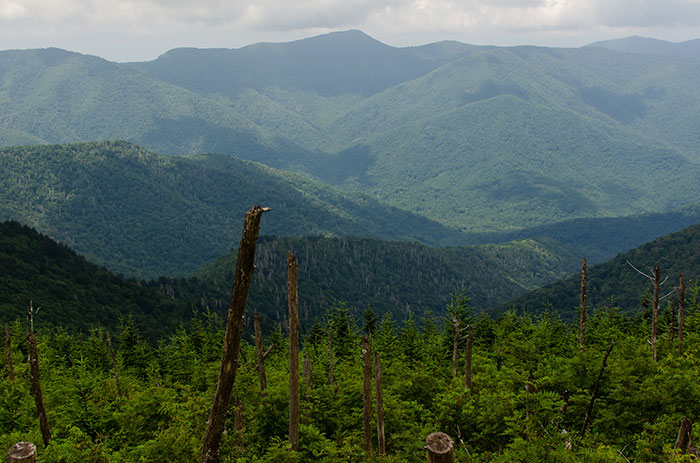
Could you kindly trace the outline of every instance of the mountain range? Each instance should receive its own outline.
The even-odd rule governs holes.
[[[175,49],[150,62],[122,64],[56,49],[0,52],[0,134],[4,144],[124,139],[164,154],[223,153],[298,173],[346,191],[359,191],[387,204],[428,218],[450,228],[470,232],[499,232],[540,226],[577,218],[599,218],[667,211],[694,204],[698,199],[700,100],[700,61],[682,56],[623,53],[596,46],[573,49],[530,47],[480,47],[448,41],[410,48],[389,47],[356,30],[278,44],[263,43],[237,49]]]

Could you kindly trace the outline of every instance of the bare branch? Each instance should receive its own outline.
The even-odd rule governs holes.
[[[628,260],[626,260],[627,264],[640,274],[652,281],[655,279],[651,276],[644,273],[638,269]]]

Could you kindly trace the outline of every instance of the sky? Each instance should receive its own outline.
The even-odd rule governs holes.
[[[95,55],[117,62],[151,60],[170,49],[179,47],[218,48],[237,48],[257,42],[284,42],[340,30],[358,29],[385,43],[395,46],[409,46],[444,40],[453,40],[480,45],[531,45],[574,47],[597,41],[635,35],[677,42],[700,38],[700,0],[357,0],[0,0],[0,50],[54,47]]]

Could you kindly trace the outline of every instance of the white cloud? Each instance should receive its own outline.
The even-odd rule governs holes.
[[[114,41],[132,42],[135,49],[130,52],[157,54],[175,46],[238,46],[259,41],[284,41],[324,32],[354,28],[363,30],[378,38],[393,38],[399,43],[420,43],[428,39],[453,39],[476,43],[532,43],[550,40],[542,44],[559,45],[568,38],[608,38],[612,35],[644,34],[666,39],[657,32],[697,34],[693,28],[700,27],[700,0],[372,0],[26,0],[0,0],[0,42],[3,47],[32,47],[41,42],[45,46],[82,43],[76,50],[100,54],[99,47],[114,48]],[[156,46],[163,47],[156,52],[151,50]]]

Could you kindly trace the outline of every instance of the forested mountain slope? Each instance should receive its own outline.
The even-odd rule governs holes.
[[[366,308],[378,314],[391,313],[397,321],[405,319],[410,312],[420,319],[427,312],[439,315],[443,314],[454,293],[463,290],[475,312],[500,303],[515,295],[534,288],[574,271],[578,260],[573,253],[550,240],[526,240],[504,244],[456,248],[432,248],[415,243],[385,242],[370,239],[309,237],[303,238],[261,237],[256,252],[256,266],[248,304],[250,311],[259,312],[271,321],[282,322],[287,314],[287,252],[296,253],[299,264],[299,302],[301,322],[307,327],[330,307],[344,302],[358,319]],[[228,303],[237,254],[235,249],[198,272],[192,280],[159,280],[162,285],[171,285],[177,294],[192,294],[212,307],[225,307]]]
[[[651,38],[635,36],[595,42],[587,45],[593,47],[602,47],[617,51],[632,53],[673,55],[688,56],[686,57],[700,58],[700,39],[689,40],[682,42],[672,42]]]
[[[589,306],[599,306],[613,304],[620,307],[625,313],[632,314],[644,309],[641,300],[646,296],[648,308],[652,288],[651,282],[631,267],[628,262],[647,274],[651,274],[654,267],[659,264],[662,278],[668,277],[668,281],[662,288],[662,296],[679,286],[680,273],[683,274],[688,290],[686,297],[691,297],[690,288],[700,283],[700,225],[695,225],[645,244],[625,253],[619,255],[607,262],[587,268],[587,302]],[[569,320],[576,317],[580,294],[580,273],[515,298],[500,307],[500,309],[513,308],[530,312],[537,312],[549,307]],[[673,301],[677,299],[677,294],[669,300]]]
[[[193,314],[193,306],[153,288],[147,288],[133,279],[127,280],[89,262],[64,245],[58,243],[28,227],[15,222],[0,222],[0,311],[4,323],[25,319],[31,301],[35,309],[40,308],[35,320],[38,327],[60,326],[72,332],[81,331],[86,334],[90,328],[98,326],[114,330],[120,326],[121,320],[131,317],[150,340],[169,335],[182,323],[190,319]]]
[[[330,184],[372,195],[381,201],[470,232],[512,231],[579,218],[600,218],[672,210],[697,202],[699,181],[700,61],[688,57],[622,53],[598,47],[559,49],[535,47],[477,47],[448,41],[408,49],[386,46],[355,30],[283,44],[259,44],[236,50],[176,49],[151,62],[120,64],[56,49],[0,52],[0,128],[51,142],[123,138],[166,153],[220,152],[309,175]]]
[[[159,155],[125,142],[100,142],[94,143],[25,147],[0,149],[0,219],[13,219],[27,224],[70,246],[90,259],[115,271],[145,277],[188,275],[228,250],[237,243],[244,212],[257,203],[274,209],[263,221],[261,233],[291,236],[318,235],[366,236],[423,241],[432,244],[459,237],[460,233],[424,218],[391,207],[383,206],[367,196],[341,192],[295,175],[278,171],[223,155],[205,155],[178,157]]]

